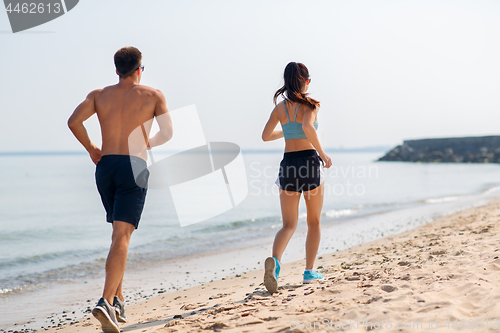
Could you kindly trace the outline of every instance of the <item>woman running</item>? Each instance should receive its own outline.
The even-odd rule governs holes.
[[[330,158],[323,150],[316,132],[318,125],[317,116],[320,104],[317,100],[308,97],[306,93],[311,81],[308,70],[304,64],[292,62],[286,66],[284,73],[284,86],[277,91],[274,96],[275,106],[263,131],[262,138],[265,142],[285,137],[285,150],[283,159],[280,164],[279,175],[276,183],[279,188],[283,225],[276,235],[273,246],[273,252],[272,257],[268,257],[265,262],[264,284],[270,293],[275,293],[278,288],[278,278],[280,271],[280,263],[282,255],[297,226],[299,213],[299,202],[303,192],[307,210],[307,221],[308,229],[306,243],[306,265],[303,277],[303,283],[309,283],[324,277],[313,269],[321,238],[320,219],[324,194],[323,178],[323,166],[329,168],[332,163]],[[276,105],[277,98],[281,96],[285,100]],[[279,122],[283,130],[274,130]]]

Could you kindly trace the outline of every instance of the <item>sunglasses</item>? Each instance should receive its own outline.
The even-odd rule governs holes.
[[[137,68],[136,67],[136,71],[138,69],[142,69],[141,70],[143,73],[145,69],[144,65],[141,65]]]

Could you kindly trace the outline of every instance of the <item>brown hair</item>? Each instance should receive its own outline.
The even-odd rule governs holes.
[[[277,99],[280,95],[286,100],[293,102],[297,102],[308,106],[314,109],[320,105],[320,102],[307,96],[308,94],[302,92],[307,80],[309,79],[309,73],[307,68],[303,63],[290,62],[286,67],[284,73],[284,86],[277,90],[274,96],[274,103],[276,104]]]
[[[114,60],[115,66],[120,78],[125,78],[133,74],[138,68],[141,64],[142,58],[142,54],[137,48],[133,47],[124,47],[117,51],[114,56]]]

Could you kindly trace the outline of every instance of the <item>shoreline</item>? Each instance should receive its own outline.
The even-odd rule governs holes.
[[[258,240],[257,244],[244,243],[239,248],[221,249],[206,253],[183,257],[158,263],[143,270],[127,270],[124,286],[124,293],[127,306],[164,294],[169,294],[236,274],[246,274],[262,267],[264,260],[270,253],[275,232],[270,236]],[[322,240],[318,256],[329,253],[334,249],[338,252],[362,244],[406,231],[428,223],[437,218],[478,205],[484,204],[496,197],[493,192],[486,191],[475,195],[462,196],[459,200],[439,202],[435,204],[425,203],[388,211],[338,219],[328,218],[323,221]],[[71,281],[54,284],[50,287],[1,299],[5,318],[15,319],[0,325],[12,330],[29,331],[74,323],[80,318],[87,316],[101,291],[104,280],[103,275],[98,278],[88,279],[84,282]],[[303,220],[299,225],[282,259],[283,263],[294,262],[305,257],[304,245],[307,228]],[[27,305],[36,310],[37,316],[18,315],[24,313]],[[68,294],[72,295],[72,299],[65,299]]]
[[[265,256],[261,254],[269,252],[265,247],[270,248],[271,244],[262,244],[249,248],[241,248],[234,251],[219,253],[217,257],[210,253],[210,260],[205,260],[207,256],[199,256],[193,260],[197,261],[196,267],[196,272],[190,272],[187,274],[186,268],[193,267],[193,261],[188,264],[186,260],[180,259],[173,262],[166,266],[162,266],[161,272],[156,270],[150,274],[158,276],[162,275],[166,277],[165,282],[171,282],[172,276],[176,276],[187,281],[187,277],[194,283],[197,278],[203,277],[207,278],[205,282],[200,281],[193,286],[179,290],[175,287],[169,291],[166,285],[162,287],[155,283],[141,280],[141,275],[127,274],[127,284],[133,284],[137,282],[144,282],[142,291],[134,293],[131,291],[126,294],[127,308],[127,312],[132,314],[136,311],[143,313],[147,313],[151,301],[155,304],[153,308],[160,308],[159,304],[160,300],[167,299],[169,303],[173,302],[175,303],[183,298],[187,298],[187,302],[198,293],[199,297],[205,298],[201,302],[189,303],[188,308],[192,308],[196,310],[198,303],[205,304],[204,307],[210,306],[214,306],[217,302],[212,302],[208,298],[212,297],[213,300],[224,299],[230,296],[230,299],[239,298],[236,302],[243,302],[247,297],[247,293],[254,295],[257,299],[261,298],[266,299],[275,297],[270,295],[260,286],[263,272],[258,265],[262,267]],[[317,262],[317,266],[323,266],[321,270],[325,273],[326,280],[314,286],[320,286],[325,289],[330,281],[339,282],[336,277],[331,278],[328,273],[338,271],[336,270],[331,271],[328,266],[342,266],[337,261],[344,256],[349,257],[353,251],[360,252],[366,251],[373,244],[378,243],[382,244],[390,240],[403,237],[403,239],[405,234],[418,232],[417,230],[435,225],[437,221],[452,219],[454,215],[460,215],[470,211],[485,209],[488,207],[497,205],[500,201],[496,199],[479,208],[467,208],[449,216],[440,217],[430,223],[425,223],[421,226],[405,232],[356,245],[346,250],[329,253],[319,254]],[[70,332],[82,331],[85,327],[92,327],[95,331],[97,321],[87,312],[89,308],[93,307],[96,301],[93,296],[87,296],[87,302],[72,302],[69,299],[66,303],[66,312],[62,314],[52,313],[49,319],[54,320],[52,324],[61,324],[60,329]],[[289,262],[284,261],[281,277],[280,275],[280,285],[290,283],[287,288],[289,295],[291,290],[306,288],[310,291],[315,290],[301,285],[301,272],[299,267],[303,266],[304,260]],[[243,257],[245,264],[226,271],[219,272],[219,279],[217,279],[217,267],[214,271],[213,266],[214,258],[225,262],[233,262]],[[102,286],[102,281],[97,280],[92,282],[92,294],[99,293]],[[172,318],[168,319],[169,314],[165,313],[157,318],[164,318],[165,323],[170,322]],[[349,281],[358,281],[362,278],[355,279],[361,276],[354,273]],[[294,236],[296,244],[303,243],[300,234],[298,237]],[[142,322],[144,318],[140,317],[137,321],[135,315],[130,322]],[[208,290],[221,291],[225,291],[220,293],[210,292],[214,295],[207,295]],[[17,325],[13,330],[23,331],[22,325]],[[134,331],[131,325],[129,324],[123,327]],[[247,286],[240,283],[245,280],[249,282]],[[171,310],[174,308],[167,306],[162,306],[167,310]],[[192,316],[191,313],[186,311],[181,314]],[[327,259],[333,260],[336,264],[332,265]],[[226,287],[229,282],[234,287]],[[356,226],[351,225],[346,227],[352,228]],[[282,289],[281,294],[286,293]],[[48,302],[45,298],[43,302]],[[177,313],[180,308],[175,310]],[[292,271],[287,274],[286,271]],[[301,234],[298,229],[297,233]],[[127,289],[127,285],[123,286]],[[373,296],[376,298],[381,296]],[[176,297],[181,296],[181,299]],[[91,324],[86,326],[81,325]]]
[[[496,274],[500,269],[499,251],[500,227],[495,224],[500,214],[500,200],[496,199],[483,206],[463,210],[406,232],[358,245],[346,250],[319,256],[316,265],[325,276],[325,280],[309,285],[301,285],[301,274],[305,259],[283,264],[279,292],[271,296],[261,284],[263,273],[262,269],[232,276],[183,290],[154,297],[127,307],[128,323],[121,326],[123,332],[189,332],[206,330],[236,332],[260,331],[283,332],[296,328],[303,331],[308,323],[321,322],[327,318],[331,324],[358,321],[377,323],[422,323],[423,328],[416,327],[404,330],[408,332],[427,331],[448,332],[449,328],[444,327],[447,319],[452,324],[454,320],[467,320],[484,325],[489,319],[490,331],[495,322],[500,326],[499,318],[494,317],[499,313],[500,285],[491,274]],[[62,331],[69,333],[100,331],[100,325],[91,315],[72,325],[65,325],[58,329],[50,329],[49,332]],[[344,329],[353,332],[367,332],[365,325]],[[485,332],[487,327],[475,328],[475,332]],[[384,332],[402,331],[395,328],[389,329],[385,327]],[[440,327],[432,327],[436,321]],[[326,329],[336,331],[335,326]]]

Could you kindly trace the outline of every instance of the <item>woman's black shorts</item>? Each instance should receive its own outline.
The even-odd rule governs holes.
[[[306,150],[291,152],[285,152],[283,159],[280,164],[278,179],[276,181],[276,185],[282,190],[298,192],[309,191],[318,187],[324,180],[323,162],[316,150],[310,149]]]

